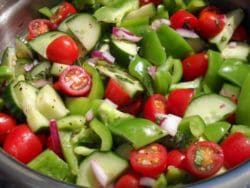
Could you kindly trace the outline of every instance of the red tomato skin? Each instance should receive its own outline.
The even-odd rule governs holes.
[[[197,30],[200,34],[202,36],[207,39],[214,37],[221,32],[225,25],[225,15],[221,14],[219,10],[217,8],[213,7],[208,7],[204,9],[203,9],[200,14],[198,19],[198,23]]]
[[[208,65],[208,58],[207,54],[203,53],[199,53],[190,56],[186,58],[182,61],[183,75],[183,77],[185,81],[189,81],[193,80],[197,78],[205,75],[207,71]]]
[[[48,60],[59,63],[64,64],[72,65],[77,59],[79,55],[79,50],[77,45],[75,41],[70,37],[66,35],[64,35],[57,38],[49,44],[46,50],[46,53]]]
[[[4,143],[3,148],[6,152],[16,159],[26,164],[36,157],[36,156],[42,152],[42,145],[38,137],[30,130],[28,126],[23,124],[18,126],[11,131],[7,137]]]
[[[232,168],[240,164],[245,161],[250,159],[250,140],[243,134],[239,132],[237,132],[230,135],[225,139],[221,145],[222,149],[223,149],[224,155],[225,161],[224,159],[224,164],[226,168]]]
[[[170,17],[171,25],[174,29],[183,28],[191,30],[197,29],[196,28],[198,24],[198,20],[194,15],[189,12],[185,10],[178,10]]]
[[[200,178],[206,178],[210,177],[220,170],[221,167],[223,166],[224,156],[222,149],[219,145],[213,142],[207,141],[201,141],[193,144],[189,147],[186,153],[186,158],[185,162],[186,168],[193,176]],[[213,165],[212,169],[209,170],[211,171],[203,171],[199,170],[195,163],[195,154],[198,148],[208,148],[213,150],[213,155],[211,160],[213,160]]]
[[[144,5],[151,3],[155,4],[153,5],[158,5],[162,3],[162,0],[140,0],[140,4],[141,6]]]
[[[120,107],[119,110],[121,110],[123,112],[128,113],[132,115],[136,115],[141,112],[143,105],[143,100],[140,96],[139,98],[133,101],[126,105]]]
[[[167,113],[173,114],[178,116],[183,117],[186,110],[191,101],[194,94],[194,93],[193,89],[176,89],[169,93],[166,104],[167,108]]]
[[[177,168],[184,169],[185,167],[184,163],[186,156],[185,158],[185,154],[184,154],[178,150],[173,150],[169,152],[168,153],[168,158],[167,165],[169,166],[173,166]]]
[[[63,2],[59,7],[55,14],[50,18],[51,22],[52,22],[58,25],[66,18],[71,15],[77,13],[77,11],[73,5],[71,3],[67,2]]]
[[[248,36],[246,28],[242,25],[238,26],[234,32],[232,37],[231,40],[234,41],[239,41],[243,42],[248,40]]]
[[[166,104],[166,98],[163,96],[159,94],[155,94],[151,96],[147,99],[147,100],[144,106],[143,113],[144,117],[152,121],[156,121],[157,119],[157,113],[161,114],[165,114],[166,112],[166,107],[165,102]]]
[[[115,188],[141,188],[143,187],[139,185],[139,178],[136,176],[132,174],[124,174],[126,175],[122,175],[118,180],[115,185]]]
[[[6,138],[6,137],[13,128],[16,127],[16,120],[11,116],[7,114],[0,112],[0,144],[4,144],[3,143]]]
[[[151,177],[155,178],[156,177],[165,171],[167,167],[167,151],[165,147],[160,144],[156,143],[154,143],[138,150],[132,150],[130,154],[130,163],[133,170],[138,173],[144,176]],[[152,149],[152,147],[154,148],[156,149]]]
[[[59,77],[59,81],[54,84],[54,88],[55,87],[60,91],[67,95],[72,96],[86,96],[90,90],[91,88],[92,83],[92,79],[91,77],[82,67],[74,65],[71,65],[71,66],[64,70]],[[75,77],[79,78],[77,79],[78,83],[75,83],[75,82],[70,85],[67,83],[71,80],[75,80],[74,77]],[[71,88],[75,86],[76,86],[77,88]],[[80,74],[81,76],[81,77],[78,75],[76,74]],[[83,84],[85,84],[82,86],[80,85]],[[78,88],[78,87],[81,87],[82,88]],[[82,80],[79,79],[81,78]]]
[[[125,90],[120,86],[118,82],[113,79],[110,79],[105,90],[105,97],[112,101],[114,103],[118,105],[118,106],[122,106],[130,103],[131,102],[131,98]]]

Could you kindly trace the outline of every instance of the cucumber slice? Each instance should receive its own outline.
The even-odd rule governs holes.
[[[19,58],[28,58],[33,59],[33,53],[30,46],[29,46],[27,41],[23,38],[19,36],[16,36],[15,45],[16,52],[16,56]]]
[[[46,79],[46,78],[49,73],[50,67],[51,67],[51,63],[46,61],[42,61],[44,62],[41,62],[34,67],[29,73],[31,79],[34,80],[42,79]]]
[[[137,55],[137,51],[138,49],[136,44],[125,41],[118,40],[114,39],[112,39],[111,42],[111,47],[110,49],[112,56],[113,54],[116,59],[116,61],[119,65],[120,64],[126,67],[128,66],[128,65],[131,60],[131,58]]]
[[[51,68],[50,73],[54,76],[59,76],[65,69],[69,67],[69,65],[57,63],[53,63]]]
[[[91,161],[94,161],[101,166],[101,167],[104,171],[108,179],[107,180],[108,184],[109,184],[118,177],[121,173],[125,171],[128,166],[128,162],[125,160],[116,155],[115,153],[111,152],[95,152],[92,154],[81,163],[80,166],[79,175],[78,173],[76,184],[85,187],[99,187],[99,183],[94,174],[91,167]]]
[[[61,118],[65,116],[69,113],[69,111],[65,106],[62,100],[58,94],[56,92],[50,85],[45,85],[39,92],[37,98],[37,107],[40,112],[47,118],[50,119],[57,119]]]
[[[72,19],[76,16],[77,16],[77,14],[73,14],[68,17],[62,22],[60,24],[57,29],[62,32],[69,33],[67,34],[73,35],[67,24],[68,21]]]
[[[238,27],[242,20],[244,16],[244,13],[242,9],[237,9],[230,12],[226,15],[226,22],[225,26],[221,32],[217,35],[209,40],[210,43],[216,44],[219,50],[223,50],[224,49],[231,38],[235,29]]]
[[[74,35],[81,43],[86,49],[88,51],[90,51],[96,44],[100,37],[101,33],[101,26],[93,16],[89,14],[78,14],[65,23],[67,24],[67,25],[70,30]]]
[[[7,66],[12,74],[14,76],[16,61],[17,61],[16,52],[15,48],[9,47],[7,48],[6,48],[3,54],[1,61],[1,65]]]
[[[191,102],[186,111],[184,117],[194,116],[195,115],[199,115],[205,122],[207,124],[213,123],[222,120],[236,110],[236,104],[232,102],[229,98],[221,96],[222,95],[212,94],[208,94],[196,98]]]
[[[46,51],[48,46],[52,41],[61,36],[66,35],[66,34],[61,32],[55,31],[51,32],[48,32],[38,36],[30,41],[29,42],[28,44],[32,47],[31,48],[44,58],[47,59],[47,56]]]
[[[230,43],[223,49],[221,53],[223,58],[226,59],[239,59],[245,61],[247,61],[250,51],[250,48],[248,44],[247,43],[239,42],[234,42]]]

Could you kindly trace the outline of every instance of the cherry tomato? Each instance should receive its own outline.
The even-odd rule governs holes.
[[[199,16],[198,21],[198,27],[197,29],[198,31],[201,35],[202,36],[207,39],[211,38],[215,36],[219,33],[221,32],[225,25],[225,15],[221,14],[219,10],[217,8],[210,6],[212,7],[208,7],[203,10],[202,11]]]
[[[56,27],[53,23],[46,19],[34,19],[36,20],[32,20],[29,24],[28,27],[28,31],[29,31],[28,35],[26,39],[29,40],[30,40],[38,36],[51,30],[54,30]]]
[[[169,166],[173,166],[177,168],[184,168],[184,164],[185,156],[183,153],[178,150],[173,150],[169,152],[168,151],[168,156],[167,165]]]
[[[72,96],[83,96],[87,95],[90,90],[92,82],[91,76],[81,67],[80,66],[72,65],[63,71],[59,77],[58,84],[57,82],[57,87],[60,87],[59,91],[62,91],[64,94]]]
[[[239,132],[237,132],[230,135],[225,139],[221,145],[221,146],[223,150],[225,159],[224,161],[225,165],[227,168],[231,168],[238,165],[243,162],[250,159],[250,140],[243,134]]]
[[[77,13],[77,11],[73,5],[67,2],[63,2],[58,8],[55,14],[50,18],[51,22],[52,22],[58,25],[66,18],[71,15]]]
[[[154,143],[138,150],[132,150],[130,154],[130,162],[132,167],[134,171],[139,173],[145,176],[151,177],[155,177],[157,176],[166,170],[167,164],[167,151],[164,146],[160,145],[161,144]]]
[[[235,30],[231,39],[233,41],[247,41],[248,39],[248,35],[246,29],[243,25],[239,25],[241,26],[238,26],[236,30]]]
[[[141,188],[143,187],[139,185],[139,177],[136,176],[132,174],[126,174],[122,176],[118,179],[118,180],[115,185],[115,188]]]
[[[132,115],[136,115],[141,112],[143,105],[143,100],[140,96],[139,98],[135,100],[130,103],[119,108],[119,110],[121,110],[123,112],[128,113]]]
[[[198,24],[198,20],[194,15],[189,12],[185,10],[178,10],[170,17],[171,25],[174,29],[183,28],[191,30],[197,29],[196,28]]]
[[[165,97],[159,94],[155,94],[151,96],[147,99],[147,100],[144,106],[143,113],[145,118],[150,120],[152,121],[156,121],[157,119],[157,114],[165,114],[166,112],[166,101]]]
[[[40,141],[42,145],[42,146],[44,149],[47,148],[48,136],[44,133],[41,133],[37,134],[37,136]]]
[[[50,61],[59,63],[64,64],[72,65],[79,55],[79,50],[77,45],[75,41],[70,37],[66,35],[62,35],[64,36],[61,36],[52,41],[48,46],[46,52],[47,57]]]
[[[197,142],[191,145],[188,149],[186,155],[186,163],[188,171],[193,175],[199,178],[206,178],[211,176],[215,174],[223,165],[224,156],[221,147],[215,143],[210,141],[200,141],[202,142]]]
[[[166,101],[167,111],[168,113],[173,114],[178,116],[183,117],[184,114],[194,94],[194,93],[193,89],[177,89],[170,92],[170,94],[168,96],[167,103]]]
[[[0,112],[0,143],[1,145],[4,141],[6,137],[9,133],[16,125],[16,120],[11,116],[7,114],[3,113]]]
[[[113,79],[110,79],[107,85],[105,92],[105,97],[107,98],[119,106],[122,106],[128,104],[131,100],[131,98],[125,90],[120,86],[118,82]]]
[[[207,54],[203,53],[198,53],[200,54],[195,54],[190,56],[186,58],[182,61],[183,72],[183,76],[184,80],[188,81],[193,80],[196,78],[203,76],[206,74],[208,66],[208,58]]]
[[[30,130],[28,126],[23,124],[16,127],[8,134],[4,143],[3,148],[6,152],[16,159],[24,163],[28,163],[29,162],[42,152],[42,145],[38,137]]]
[[[162,0],[140,0],[140,4],[141,6],[147,4],[152,3],[156,5],[158,5],[162,3]]]

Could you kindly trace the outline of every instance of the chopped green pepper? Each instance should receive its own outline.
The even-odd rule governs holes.
[[[167,11],[165,6],[161,4],[157,6],[157,9],[155,19],[161,19],[161,18],[165,19],[169,19],[169,15],[168,11]]]
[[[156,180],[155,184],[154,184],[153,188],[166,188],[167,186],[167,180],[165,175],[163,174],[161,174]]]
[[[165,136],[166,132],[157,125],[154,123],[148,120],[139,118],[131,118],[129,119],[125,119],[117,121],[112,124],[108,126],[112,133],[126,139],[127,140],[132,143],[132,145],[136,148],[140,148],[153,142]]]
[[[170,73],[169,72],[165,72],[160,70],[157,70],[155,73],[155,74],[153,78],[154,89],[155,93],[159,93],[163,95],[166,95],[168,93],[169,87],[172,81],[172,78]]]

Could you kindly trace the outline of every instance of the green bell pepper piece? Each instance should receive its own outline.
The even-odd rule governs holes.
[[[222,78],[218,75],[218,72],[223,62],[223,59],[220,53],[215,51],[209,50],[207,54],[208,54],[208,69],[204,78],[203,83],[204,87],[207,87],[207,89],[215,92],[219,91],[223,82]]]
[[[236,111],[236,120],[237,124],[240,124],[250,126],[250,91],[250,74],[248,74],[245,80],[242,85],[240,95],[238,99],[238,103]]]
[[[62,131],[69,131],[76,132],[80,130],[81,128],[85,126],[86,121],[84,117],[79,115],[70,115],[65,117],[64,117],[58,120],[57,121],[57,125],[59,130]]]
[[[44,16],[48,18],[50,18],[53,14],[51,10],[47,7],[43,7],[39,9],[38,8],[38,12]]]
[[[93,119],[90,123],[89,125],[92,130],[94,130],[94,131],[101,139],[101,144],[100,151],[107,151],[111,150],[113,142],[112,140],[112,136],[109,129],[103,124],[99,120],[95,119]]]
[[[161,65],[162,64],[166,61],[166,53],[163,47],[162,46],[160,41],[157,35],[156,31],[148,31],[144,36],[142,41],[140,42],[142,43],[141,48],[141,52],[142,56],[153,64],[157,66]]]
[[[223,122],[224,121],[220,122],[217,122],[210,124],[207,125],[204,132],[205,137],[209,140],[214,142],[218,142],[217,143],[221,141],[223,137],[227,134],[231,126],[228,122]]]
[[[165,175],[163,174],[161,174],[156,180],[155,184],[154,184],[153,188],[166,188],[167,186],[167,180]]]
[[[249,139],[250,137],[250,127],[245,125],[233,125],[230,131],[230,134],[232,134],[236,132],[240,132],[247,136]]]
[[[166,95],[168,93],[169,87],[172,81],[171,73],[162,71],[158,70],[160,71],[156,71],[155,76],[154,74],[153,81],[154,89],[155,93],[160,93],[158,94]]]
[[[202,8],[207,6],[208,4],[207,0],[190,0],[187,5],[187,10],[191,12],[196,12],[202,9]]]
[[[157,6],[157,9],[155,19],[161,19],[161,18],[165,19],[169,19],[169,15],[168,11],[167,11],[165,6],[161,4]]]
[[[166,25],[162,25],[161,27],[157,29],[157,33],[162,45],[165,49],[167,54],[173,56],[174,58],[178,58],[182,59],[194,53],[194,51],[192,48],[183,37],[182,37],[173,29]]]
[[[153,122],[146,119],[138,118],[131,118],[129,119],[125,119],[117,121],[110,125],[108,127],[114,135],[118,135],[132,143],[133,147],[137,149],[154,142],[158,140],[166,135],[166,132]]]
[[[84,63],[83,66],[84,69],[91,75],[92,79],[92,84],[91,89],[87,97],[90,99],[102,99],[104,95],[104,85],[100,75],[98,71],[90,65],[86,63]]]
[[[142,58],[137,55],[130,63],[128,69],[129,69],[129,73],[140,81],[146,89],[147,95],[152,95],[154,91],[153,92],[152,79],[148,72],[148,69],[151,65],[146,59]]]
[[[250,65],[245,63],[244,61],[236,59],[228,59],[224,61],[224,62],[221,66],[218,73],[219,73],[220,76],[229,81],[241,87],[246,77],[250,71]]]

